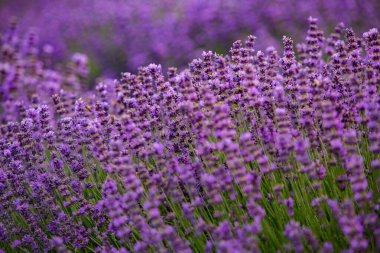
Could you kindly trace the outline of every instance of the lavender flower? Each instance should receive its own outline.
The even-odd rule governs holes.
[[[341,24],[326,39],[315,18],[310,18],[306,40],[294,47],[295,38],[283,37],[284,52],[281,57],[275,45],[263,50],[255,50],[261,36],[249,36],[245,42],[237,39],[227,56],[207,51],[188,65],[188,69],[170,68],[166,77],[162,65],[152,64],[138,68],[137,74],[123,73],[119,80],[98,79],[94,91],[84,91],[92,61],[83,54],[75,54],[67,65],[53,66],[52,51],[47,45],[40,51],[36,32],[29,32],[25,38],[20,37],[13,26],[0,39],[0,247],[2,251],[59,252],[85,251],[104,252],[273,252],[281,251],[309,252],[362,252],[378,250],[379,220],[379,105],[378,32],[374,28],[361,37]],[[164,3],[169,9],[177,6],[175,19],[189,14],[181,13],[181,5],[193,5],[196,1],[180,2],[171,5]],[[148,25],[153,9],[149,5],[144,13],[136,13],[135,18],[142,16]],[[142,33],[152,31],[148,26],[136,34],[130,33],[132,41]],[[163,56],[166,49],[159,42],[154,49]],[[198,12],[212,7],[203,1]],[[217,22],[228,18],[215,16]],[[226,24],[225,31],[235,28]],[[188,33],[184,24],[182,32]]]

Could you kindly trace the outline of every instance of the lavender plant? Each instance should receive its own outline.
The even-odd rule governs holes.
[[[236,41],[227,56],[206,51],[183,71],[171,67],[165,75],[160,65],[152,64],[139,68],[137,74],[123,73],[120,80],[99,82],[95,91],[84,93],[81,88],[88,73],[87,58],[77,53],[66,68],[53,66],[49,61],[49,49],[39,52],[33,34],[26,35],[25,44],[13,27],[1,37],[0,86],[1,127],[0,146],[0,251],[7,252],[274,252],[376,252],[380,250],[379,201],[380,171],[380,34],[375,28],[358,37],[352,29],[339,24],[331,35],[326,37],[314,18],[309,18],[309,27],[305,41],[295,45],[291,38],[283,37],[284,50],[281,54],[272,46],[261,52],[255,50],[256,37],[250,35],[246,41]]]

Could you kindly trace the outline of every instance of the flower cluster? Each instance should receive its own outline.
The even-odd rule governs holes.
[[[283,37],[283,54],[272,46],[263,51],[255,51],[256,37],[250,36],[244,41],[236,41],[227,56],[206,51],[183,71],[171,68],[164,74],[161,65],[152,64],[139,68],[137,73],[123,73],[120,80],[99,82],[93,92],[83,93],[82,88],[88,73],[87,58],[80,54],[74,55],[68,67],[54,68],[49,63],[49,49],[39,53],[33,32],[27,35],[24,44],[12,26],[1,38],[0,85],[0,252],[255,252],[380,252],[380,171],[380,36],[377,29],[372,29],[360,37],[340,23],[329,37],[325,37],[315,18],[309,18],[309,27],[305,41],[295,45],[291,38]]]

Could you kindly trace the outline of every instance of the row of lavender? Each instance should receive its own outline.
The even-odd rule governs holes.
[[[310,18],[306,41],[295,46],[290,38],[283,37],[284,51],[281,55],[271,46],[264,52],[254,50],[255,37],[250,35],[245,42],[235,41],[228,56],[207,52],[189,64],[189,69],[178,73],[175,68],[170,68],[165,78],[159,65],[142,66],[136,75],[124,72],[120,81],[102,81],[93,93],[82,93],[81,88],[86,79],[87,61],[83,55],[75,55],[67,67],[53,68],[49,65],[49,49],[38,55],[32,34],[21,40],[13,27],[2,37],[0,71],[1,136],[0,141],[0,249],[6,252],[41,252],[52,250],[59,252],[269,252],[284,251],[305,252],[374,252],[380,249],[379,193],[380,179],[380,35],[374,28],[359,38],[351,29],[339,24],[331,36],[325,37],[314,19]]]
[[[64,0],[37,0],[26,2],[22,0],[7,0],[0,2],[0,16],[7,17],[18,16],[24,29],[32,26],[36,28],[42,42],[52,44],[55,49],[54,54],[62,56],[73,50],[87,53],[93,61],[100,66],[104,74],[108,70],[114,73],[128,69],[135,70],[140,66],[153,62],[162,62],[165,67],[173,65],[182,66],[195,57],[198,57],[205,48],[225,52],[233,41],[252,33],[261,38],[256,45],[262,49],[268,45],[279,46],[278,39],[284,34],[291,34],[297,38],[303,37],[306,27],[304,19],[310,15],[318,17],[325,27],[331,29],[338,22],[343,22],[363,31],[369,27],[380,25],[380,2],[376,0],[311,0],[307,1],[291,0],[178,0],[132,0],[128,1],[112,0]]]

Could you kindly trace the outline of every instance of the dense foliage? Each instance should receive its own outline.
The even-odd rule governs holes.
[[[325,37],[316,20],[310,17],[306,40],[295,47],[291,38],[283,37],[284,52],[280,54],[273,46],[261,51],[254,51],[255,37],[250,35],[246,41],[235,41],[228,56],[205,51],[201,58],[193,60],[183,72],[170,67],[165,78],[160,65],[151,64],[138,70],[138,74],[124,73],[119,81],[102,80],[94,92],[82,92],[88,71],[87,57],[76,53],[66,66],[51,67],[49,47],[39,52],[33,32],[21,40],[13,25],[1,38],[0,83],[1,132],[0,139],[0,247],[4,252],[181,252],[373,252],[380,251],[379,200],[380,172],[380,37],[377,29],[372,29],[360,37],[340,23],[331,35]]]

